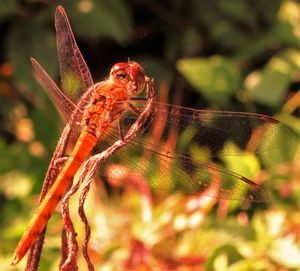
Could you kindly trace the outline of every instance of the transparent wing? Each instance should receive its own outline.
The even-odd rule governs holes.
[[[266,195],[263,189],[247,178],[237,173],[226,170],[219,161],[213,158],[231,155],[242,155],[267,151],[270,152],[276,148],[276,141],[283,137],[292,137],[288,128],[278,121],[263,115],[232,112],[201,111],[169,105],[165,105],[157,103],[155,111],[152,116],[152,120],[136,138],[128,143],[127,147],[118,152],[122,156],[116,161],[124,165],[118,171],[130,171],[130,177],[134,183],[138,183],[142,172],[152,188],[159,190],[182,190],[187,193],[197,193],[203,191],[206,195],[218,198],[255,201],[261,201],[265,199]],[[207,158],[203,160],[194,150],[200,148],[206,150]],[[117,130],[111,130],[109,136],[111,142],[117,139]],[[179,108],[184,114],[176,114],[177,120],[173,119],[174,114]],[[110,171],[105,173],[110,178],[117,178]],[[117,176],[129,174],[126,172],[119,172]],[[135,117],[127,117],[126,121],[132,121]],[[163,126],[160,133],[159,125]],[[141,181],[140,185],[147,185]],[[177,135],[172,136],[176,130]],[[158,125],[158,121],[164,123]],[[123,133],[127,132],[125,127]],[[197,117],[202,120],[197,121]]]
[[[267,196],[263,189],[252,181],[243,176],[227,170],[212,163],[200,163],[195,161],[189,157],[184,155],[179,155],[175,153],[167,155],[158,152],[148,156],[140,155],[132,149],[132,144],[128,144],[126,147],[118,152],[119,159],[119,163],[108,165],[102,169],[102,174],[113,183],[118,182],[118,180],[127,178],[131,185],[137,187],[139,191],[146,191],[150,188],[151,190],[168,192],[179,191],[189,194],[201,193],[206,196],[222,199],[253,201],[257,202],[266,200]],[[113,171],[111,166],[113,165]]]
[[[76,108],[76,106],[59,88],[56,84],[42,67],[34,58],[31,58],[31,61],[34,68],[35,76],[36,79],[46,92],[49,96],[55,105],[63,120],[66,122],[71,119],[71,117]]]
[[[223,111],[199,110],[173,105],[160,103],[156,102],[154,106],[152,115],[143,131],[141,131],[140,135],[152,129],[152,133],[157,134],[159,130],[157,123],[161,123],[161,138],[170,134],[171,130],[176,130],[180,135],[180,141],[177,148],[178,152],[183,153],[189,143],[195,143],[202,147],[206,147],[210,151],[210,156],[214,157],[251,154],[264,152],[266,151],[270,152],[278,147],[283,137],[290,142],[293,140],[293,136],[289,128],[277,120],[265,115],[252,113]],[[137,117],[132,114],[124,118],[125,127],[131,125]],[[143,141],[143,145],[155,152],[156,145],[148,141]],[[135,142],[139,142],[141,139],[138,137]]]
[[[55,17],[55,22],[57,45],[58,56],[60,65],[60,74],[62,82],[62,88],[65,93],[76,105],[82,95],[93,85],[93,80],[88,67],[77,45],[69,22],[66,14],[64,10],[60,5],[56,10]]]
[[[202,192],[209,196],[217,198],[256,201],[261,201],[265,199],[266,195],[263,189],[252,181],[242,175],[226,170],[217,158],[221,158],[225,156],[256,154],[264,152],[270,153],[281,145],[282,139],[291,143],[294,138],[292,132],[285,125],[270,117],[263,115],[250,113],[198,110],[160,103],[156,103],[150,120],[137,137],[129,143],[127,149],[120,151],[121,158],[119,162],[123,165],[118,170],[115,178],[111,170],[105,173],[109,179],[117,178],[121,175],[128,175],[130,170],[130,178],[133,183],[138,183],[142,172],[152,188],[159,190],[182,190],[188,193]],[[197,156],[193,150],[198,148],[206,150],[207,160],[201,163],[202,158]],[[129,114],[124,120],[124,133],[136,117]],[[116,141],[117,131],[111,131],[109,137]],[[146,186],[145,182],[141,181],[140,186]]]
[[[57,45],[57,49],[60,67],[60,73],[62,85],[61,89],[59,88],[47,73],[35,59],[31,59],[35,72],[35,77],[53,101],[64,121],[66,122],[70,119],[78,104],[80,99],[84,96],[87,101],[89,95],[87,92],[92,85],[93,87],[93,80],[88,67],[76,43],[71,27],[64,9],[60,6],[58,6],[55,15],[55,22]],[[84,105],[78,107],[84,107]]]

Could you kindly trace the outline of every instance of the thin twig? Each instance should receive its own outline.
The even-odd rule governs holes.
[[[155,100],[155,89],[153,80],[147,77],[146,79],[147,87],[147,94],[148,100],[143,111],[139,116],[135,122],[130,128],[124,138],[118,140],[111,146],[104,151],[89,158],[85,163],[82,171],[77,181],[68,192],[63,199],[62,204],[62,209],[64,221],[69,226],[65,227],[67,237],[69,254],[65,262],[62,266],[62,271],[68,270],[65,266],[70,263],[76,262],[76,246],[77,246],[75,230],[72,223],[70,223],[70,218],[68,204],[69,199],[79,188],[81,184],[85,181],[79,204],[79,213],[81,218],[85,225],[86,233],[83,248],[83,253],[88,265],[89,270],[95,270],[88,255],[88,244],[90,237],[90,229],[84,210],[84,203],[90,187],[90,184],[101,165],[118,150],[127,144],[131,139],[135,137],[137,133],[143,126],[148,119],[152,112],[152,108]]]
[[[91,177],[86,183],[80,196],[79,202],[79,206],[78,211],[80,217],[84,224],[85,228],[85,237],[82,248],[83,255],[87,263],[89,271],[93,271],[95,270],[93,265],[90,259],[88,252],[88,243],[90,239],[91,233],[91,231],[86,214],[85,215],[84,205],[88,193],[90,189],[91,179],[92,181]]]

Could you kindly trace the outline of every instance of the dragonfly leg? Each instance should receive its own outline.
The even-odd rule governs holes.
[[[118,122],[118,127],[119,135],[119,139],[123,140],[124,138],[124,133],[122,127],[121,119],[119,117]],[[138,115],[142,112],[139,109],[132,104],[130,103],[128,103],[129,108],[137,115]]]
[[[133,104],[130,103],[128,104],[131,110],[137,115],[139,115],[141,112],[138,108],[133,105]]]
[[[149,99],[145,97],[133,97],[129,99],[132,101],[146,101]]]
[[[118,125],[119,139],[123,140],[124,138],[124,134],[122,128],[121,120],[119,118],[118,121]]]

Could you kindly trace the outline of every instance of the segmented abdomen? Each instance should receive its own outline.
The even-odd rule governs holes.
[[[73,178],[76,173],[82,164],[84,160],[86,160],[90,154],[90,153],[97,142],[97,138],[93,134],[88,132],[84,130],[81,134],[71,155],[67,161],[64,167],[60,173],[52,186],[39,206],[37,210],[29,224],[28,228],[24,234],[19,242],[17,247],[15,251],[12,263],[14,265],[18,263],[23,257],[29,248],[38,237],[38,236],[44,228],[46,226],[47,222],[53,213],[59,202],[70,186]]]

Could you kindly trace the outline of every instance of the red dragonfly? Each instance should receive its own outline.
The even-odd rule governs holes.
[[[59,202],[72,184],[73,178],[85,160],[89,158],[96,144],[106,141],[110,144],[117,145],[107,157],[112,155],[119,148],[125,146],[146,150],[153,154],[149,169],[146,163],[132,161],[132,167],[137,167],[149,174],[149,185],[162,190],[183,190],[189,193],[196,193],[205,190],[206,195],[222,199],[229,199],[255,201],[261,201],[265,199],[265,192],[261,187],[249,179],[239,174],[227,170],[212,163],[201,163],[192,158],[190,151],[191,144],[205,147],[210,150],[211,157],[257,153],[275,148],[279,135],[289,136],[289,130],[277,120],[261,114],[203,110],[197,110],[178,106],[155,102],[153,92],[153,81],[144,75],[144,70],[138,63],[131,61],[115,64],[111,69],[109,78],[99,83],[94,84],[92,77],[77,45],[64,9],[60,5],[55,12],[55,22],[58,54],[63,88],[59,89],[50,77],[37,61],[32,59],[35,75],[37,79],[51,97],[67,124],[64,131],[68,130],[68,138],[63,140],[75,142],[75,146],[71,154],[57,174],[51,174],[55,167],[54,165],[64,152],[66,147],[59,146],[54,154],[45,179],[50,179],[53,184],[40,204],[30,223],[28,229],[20,240],[13,257],[12,265],[16,265],[24,256],[43,230]],[[174,128],[184,133],[186,137],[183,144],[175,152],[156,145],[148,138],[144,136],[145,132],[151,129],[151,124],[156,120],[165,121],[165,128],[167,132]],[[148,94],[145,98],[137,97],[146,87]],[[214,186],[210,185],[217,176],[220,185]],[[139,182],[140,174],[132,172],[131,176],[136,176],[135,182]],[[172,168],[167,170],[162,161],[168,164]],[[159,171],[160,175],[152,173]]]

